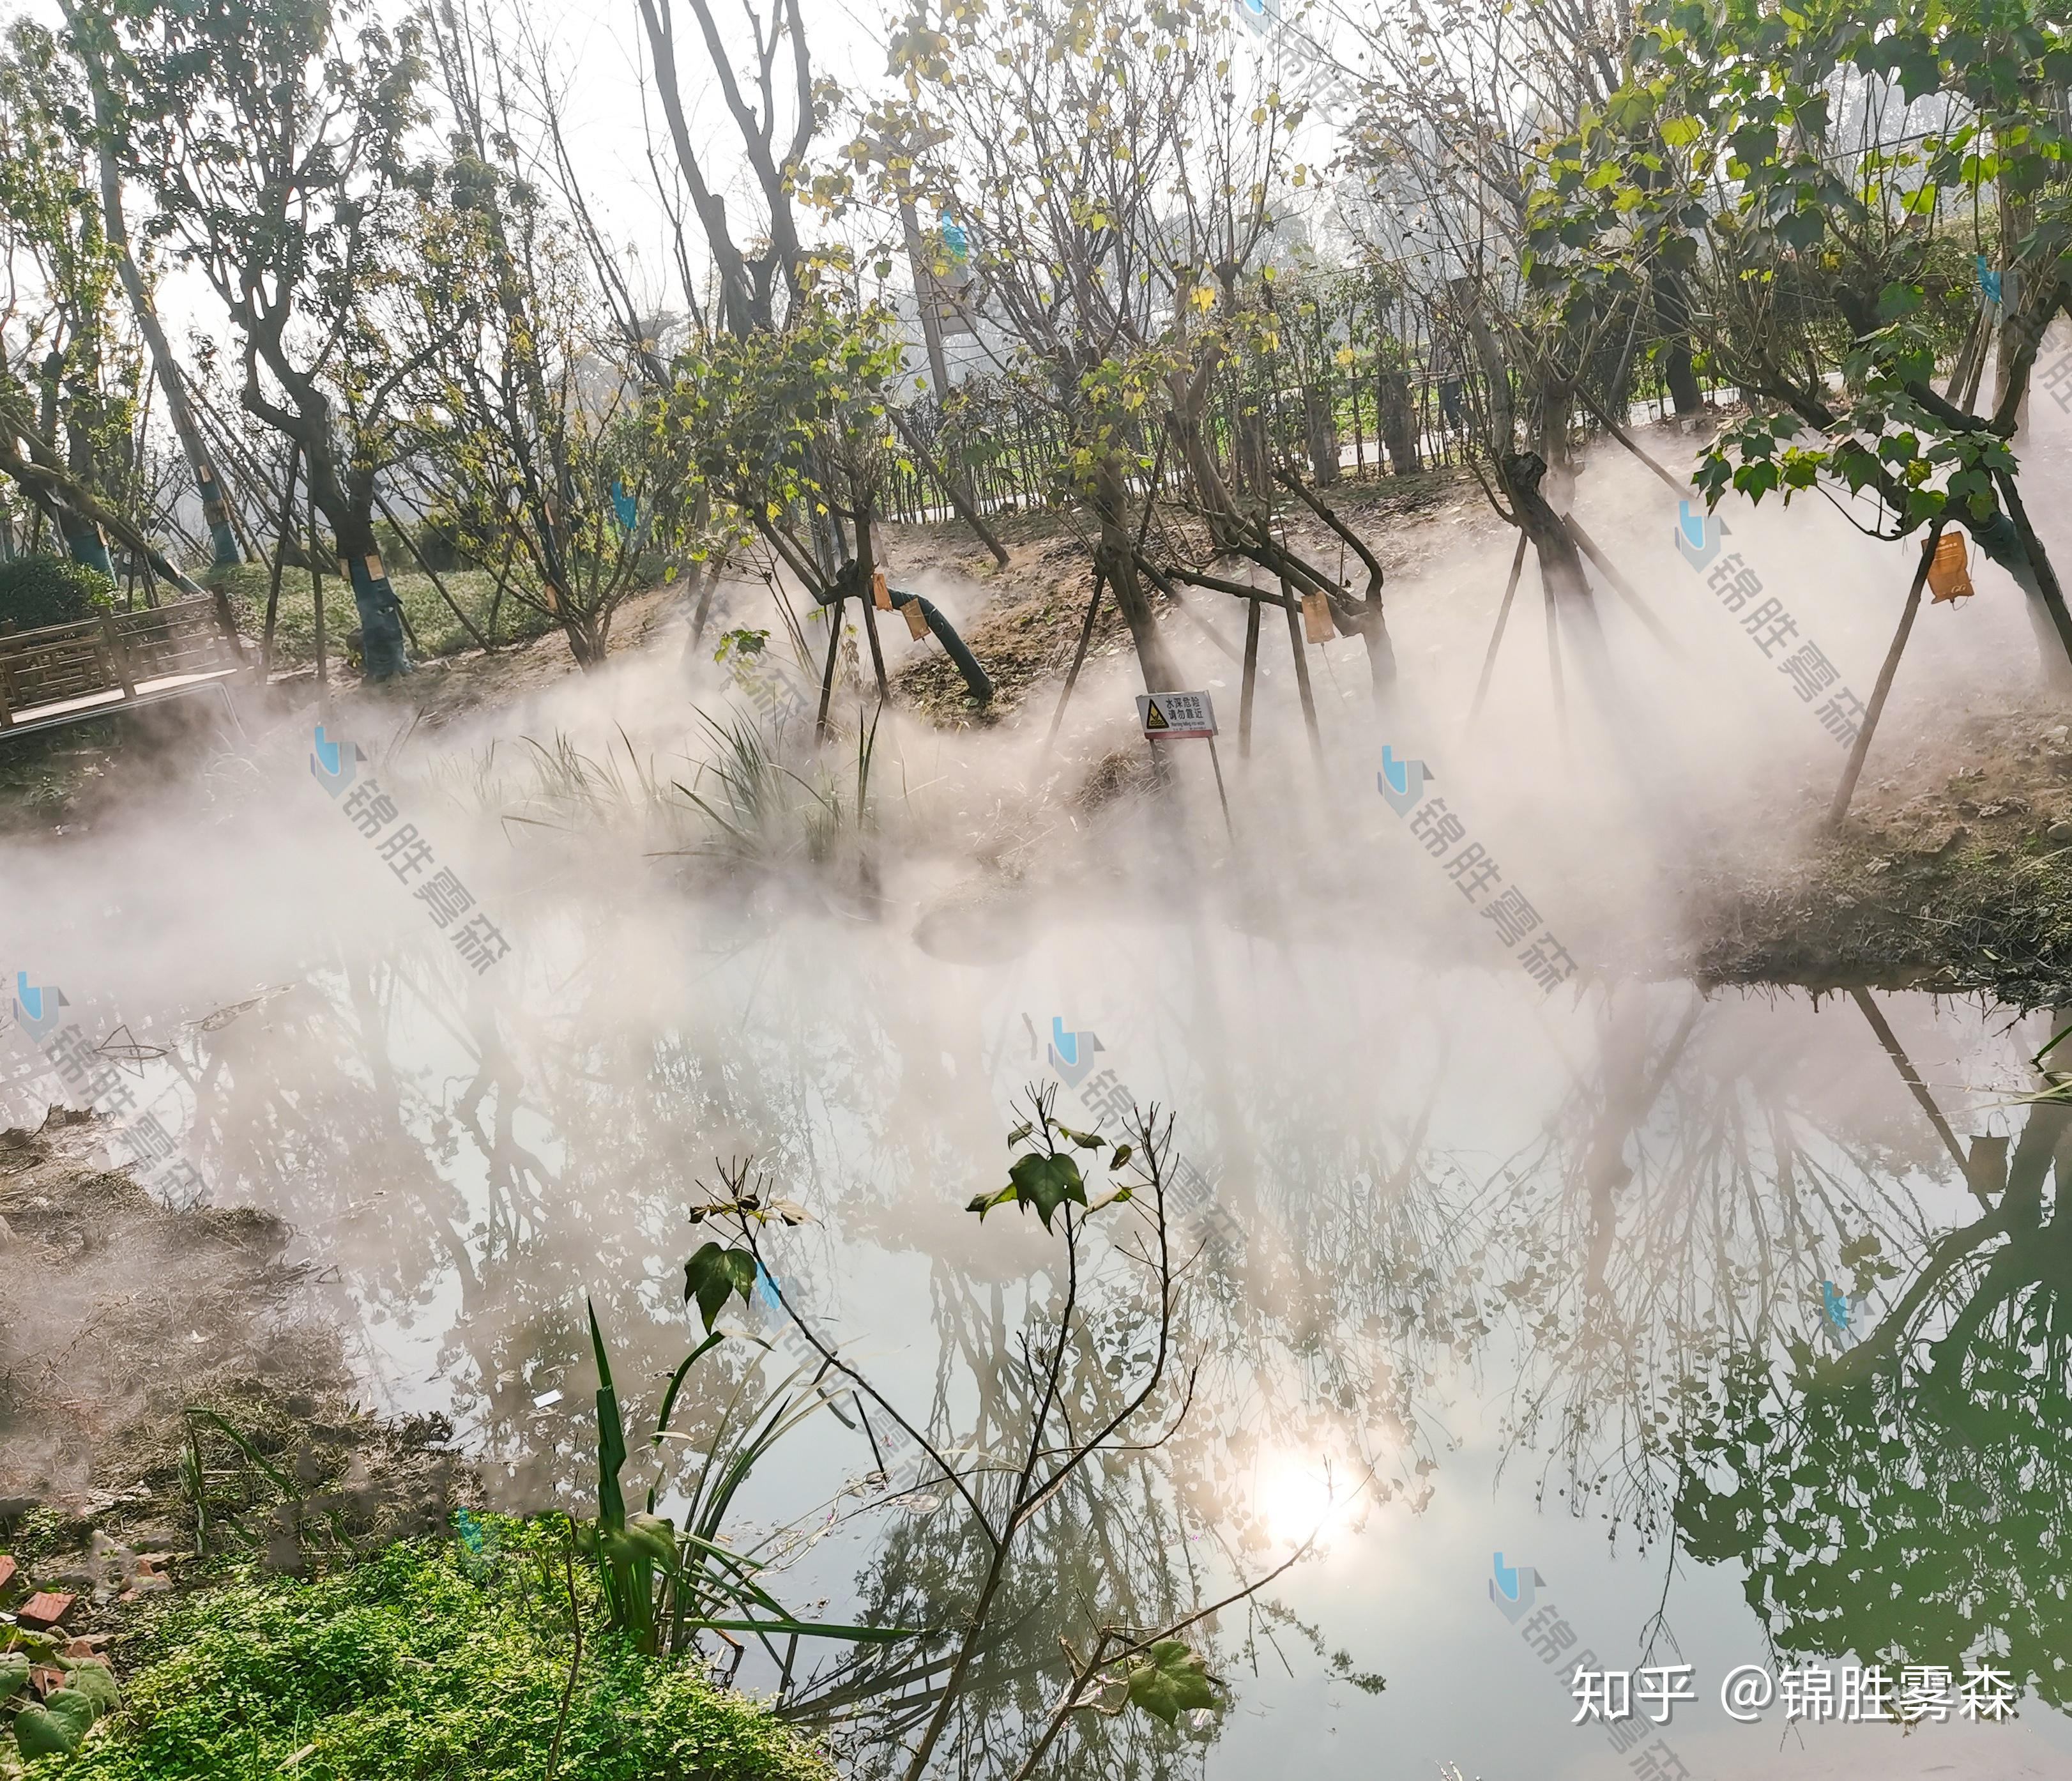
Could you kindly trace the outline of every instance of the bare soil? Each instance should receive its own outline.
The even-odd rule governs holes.
[[[962,522],[885,527],[881,533],[892,583],[902,586],[919,576],[955,575],[985,590],[990,598],[980,619],[964,628],[965,639],[995,683],[995,697],[985,712],[972,709],[955,665],[936,651],[907,667],[896,679],[900,691],[939,723],[950,728],[983,725],[1049,697],[1070,668],[1092,590],[1091,537],[1072,515],[1046,511],[988,520],[1010,555],[1005,567]],[[1432,558],[1459,547],[1465,535],[1506,531],[1471,477],[1454,470],[1435,470],[1414,476],[1340,483],[1330,492],[1335,508],[1369,541],[1388,577],[1412,574]],[[1242,635],[1223,596],[1197,592],[1179,611],[1162,593],[1153,597],[1162,619],[1214,631],[1234,654]],[[1342,541],[1298,505],[1283,516],[1287,537],[1314,561],[1335,567],[1346,554]],[[1090,660],[1128,648],[1128,632],[1112,598],[1104,598],[1089,646]],[[1355,586],[1364,585],[1355,561],[1345,571]]]
[[[253,1554],[283,1569],[439,1526],[467,1477],[437,1421],[386,1425],[355,1405],[341,1342],[305,1266],[286,1259],[293,1232],[278,1220],[253,1211],[166,1210],[122,1172],[101,1166],[102,1135],[92,1115],[56,1109],[40,1130],[0,1133],[0,1544],[38,1586],[80,1596],[68,1627],[83,1632],[117,1623],[124,1604],[203,1577],[224,1554]]]
[[[1819,989],[1863,985],[1985,992],[2021,1007],[2072,1003],[2072,732],[2060,711],[2032,708],[1964,727],[1954,752],[1969,764],[1925,789],[1905,761],[1886,762],[1881,779],[1877,754],[1840,833],[1796,866],[1765,862],[1753,871],[1723,866],[1706,878],[1686,950],[1660,964],[1707,982],[1786,982]]]

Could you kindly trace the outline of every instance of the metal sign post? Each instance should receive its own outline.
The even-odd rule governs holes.
[[[1235,846],[1235,836],[1215,742],[1217,726],[1211,696],[1205,691],[1179,691],[1137,695],[1140,726],[1149,742],[1181,739],[1207,740],[1227,834]]]

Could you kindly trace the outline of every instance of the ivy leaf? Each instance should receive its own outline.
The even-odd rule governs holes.
[[[1906,103],[1910,105],[1926,94],[1937,91],[1941,84],[1942,72],[1939,60],[1931,48],[1913,45],[1889,57],[1893,72],[1899,80]]]
[[[696,1302],[709,1333],[731,1296],[738,1292],[746,1305],[750,1303],[758,1274],[754,1256],[746,1248],[725,1248],[717,1241],[705,1243],[685,1265],[685,1302]]]
[[[1085,1207],[1087,1199],[1083,1182],[1075,1162],[1068,1156],[1049,1157],[1033,1154],[1019,1158],[1010,1170],[1012,1195],[1025,1207],[1034,1207],[1047,1231],[1058,1207],[1069,1200]]]
[[[24,1757],[71,1754],[77,1750],[98,1715],[94,1703],[88,1696],[68,1687],[53,1690],[40,1707],[27,1705],[14,1717],[14,1727],[18,1748]]]
[[[23,1707],[13,1721],[13,1730],[21,1754],[26,1758],[72,1754],[81,1740],[81,1734],[76,1734],[69,1725],[40,1706]]]
[[[79,1661],[70,1668],[67,1688],[89,1699],[98,1713],[103,1715],[116,1711],[121,1705],[120,1693],[111,1669],[103,1662],[94,1659]],[[6,1672],[0,1668],[0,1695],[6,1692]]]
[[[1170,1726],[1182,1711],[1215,1707],[1215,1694],[1202,1659],[1180,1639],[1167,1639],[1153,1643],[1147,1656],[1132,1663],[1126,1675],[1127,1697],[1128,1702]]]

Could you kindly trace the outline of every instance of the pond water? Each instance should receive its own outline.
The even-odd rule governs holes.
[[[1130,1102],[1171,1113],[1167,1166],[1208,1196],[1174,1218],[1187,1269],[1176,1334],[1194,1393],[1170,1441],[1108,1462],[1047,1507],[947,1773],[985,1774],[1055,1686],[1059,1633],[1170,1618],[1278,1565],[1314,1531],[1312,1555],[1202,1631],[1233,1706],[1179,1749],[1137,1716],[1089,1726],[1058,1773],[1140,1775],[1530,1777],[2072,1775],[2067,1473],[2072,1470],[2072,1243],[2058,1227],[2067,1109],[2029,1101],[2052,1019],[1913,995],[1702,994],[1679,983],[1540,993],[1523,972],[1445,968],[1364,930],[1296,934],[1180,907],[1069,913],[1030,927],[1013,948],[915,943],[909,924],[777,890],[726,903],[629,902],[602,924],[549,899],[503,912],[524,942],[491,976],[466,971],[430,932],[377,948],[315,941],[324,924],[256,922],[252,954],[276,988],[212,1019],[191,984],[142,1007],[87,990],[86,949],[130,945],[77,910],[57,940],[81,1030],[125,1022],[147,1050],[136,1096],[176,1128],[212,1201],[270,1207],[293,1222],[384,1407],[447,1413],[504,1505],[589,1503],[594,1383],[582,1304],[593,1298],[638,1429],[699,1329],[682,1302],[690,1207],[725,1158],[750,1156],[813,1220],[764,1240],[784,1295],[944,1445],[981,1453],[1009,1444],[1026,1409],[1014,1334],[1055,1304],[1062,1241],[1010,1207],[979,1221],[965,1203],[1004,1182],[1015,1100],[1031,1084],[1055,1088],[1059,1116],[1119,1137]],[[740,1539],[791,1526],[774,1587],[791,1606],[942,1624],[966,1598],[976,1553],[953,1511],[924,1490],[885,1504],[867,1431],[822,1415],[803,1425],[743,1495]],[[1781,1699],[1738,1722],[1721,1705],[1729,1672],[1829,1672],[1840,1715],[1847,1672],[1950,1671],[1944,1722],[1934,1674],[1914,1676],[1923,1724],[1788,1721]],[[1686,1664],[1692,1693],[1665,1723],[1575,1724],[1577,1665],[1609,1672]],[[788,1367],[781,1315],[761,1300],[726,1319],[773,1341],[770,1358],[738,1339],[694,1376],[680,1427],[708,1427],[726,1380]],[[1141,1358],[1149,1328],[1127,1258],[1097,1238],[1083,1287],[1107,1351]],[[1964,1717],[1966,1667],[2010,1676],[2020,1701],[2004,1723]],[[7,1111],[30,1117],[48,1085],[17,1031]]]

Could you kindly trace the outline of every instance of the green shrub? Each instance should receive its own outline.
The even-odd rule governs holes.
[[[64,557],[36,553],[0,561],[0,629],[31,630],[90,618],[111,604],[113,588],[105,576],[85,565]]]
[[[301,1781],[541,1781],[554,1735],[572,1651],[558,1542],[526,1524],[495,1520],[489,1557],[472,1557],[450,1542],[398,1544],[372,1561],[310,1583],[284,1579],[238,1585],[193,1598],[166,1613],[153,1628],[143,1659],[122,1684],[129,1711],[97,1729],[78,1757],[30,1765],[35,1781],[169,1781],[289,1773]],[[576,1582],[586,1623],[582,1669],[561,1742],[561,1781],[832,1781],[824,1760],[754,1699],[713,1688],[692,1665],[639,1656],[603,1632],[601,1606],[578,1565]]]

